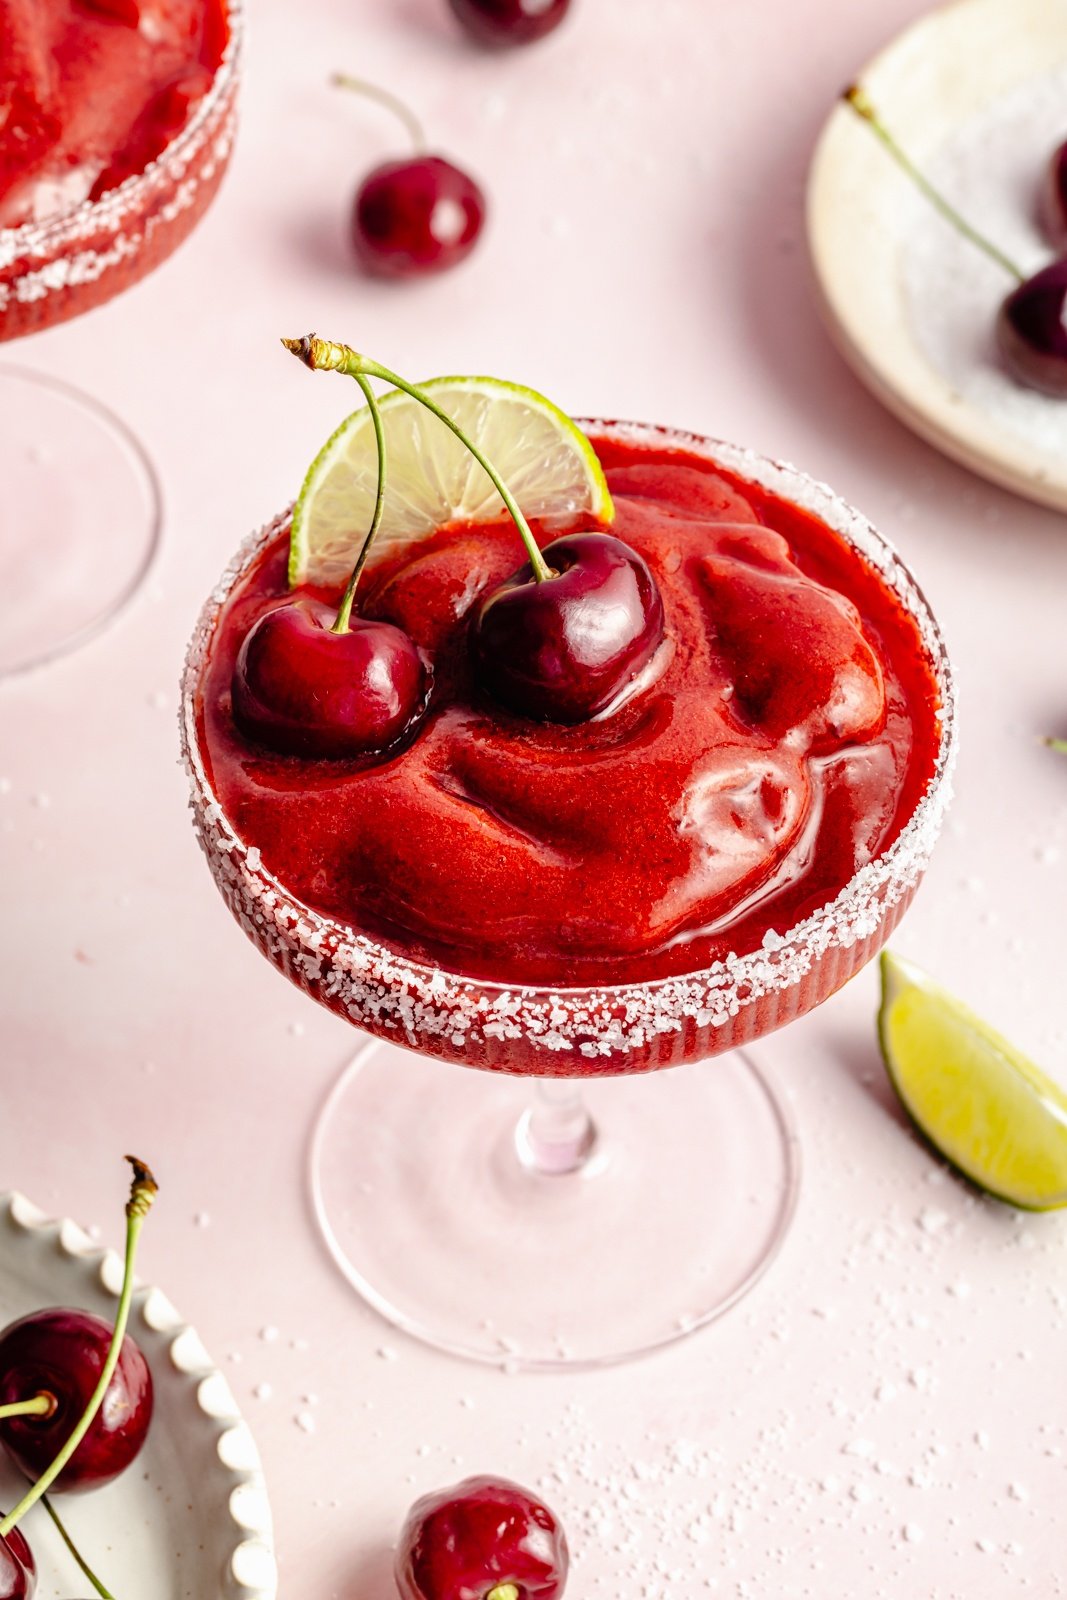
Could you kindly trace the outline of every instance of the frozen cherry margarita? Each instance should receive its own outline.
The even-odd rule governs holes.
[[[36,330],[99,303],[156,265],[185,236],[214,193],[224,169],[232,135],[238,0],[0,0],[0,339]]]
[[[949,747],[946,668],[926,605],[897,559],[857,515],[799,474],[728,448],[650,428],[595,424],[589,431],[615,506],[610,528],[540,526],[532,560],[509,517],[443,526],[366,554],[356,605],[361,626],[405,641],[397,727],[336,754],[312,693],[296,688],[304,668],[281,662],[280,718],[305,718],[307,742],[248,718],[246,660],[258,630],[293,606],[338,608],[343,586],[289,588],[289,517],[282,517],[246,547],[202,620],[186,673],[185,732],[200,834],[221,889],[250,935],[301,986],[360,1025],[457,1060],[543,1074],[638,1069],[714,1053],[774,1027],[825,998],[877,949],[914,891],[939,819]]]

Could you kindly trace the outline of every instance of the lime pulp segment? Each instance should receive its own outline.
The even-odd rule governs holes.
[[[602,526],[611,522],[614,510],[603,471],[588,439],[560,409],[532,390],[486,377],[442,377],[418,386],[455,420],[495,468],[527,517],[587,515]],[[504,515],[503,501],[482,467],[447,426],[410,395],[394,389],[379,401],[386,444],[387,484],[383,520],[374,545],[373,560],[450,522],[480,522]],[[370,410],[362,406],[339,426],[310,466],[294,510],[289,561],[289,582],[340,583],[348,576],[370,524],[377,488],[377,454]]]
[[[885,952],[881,957],[882,997],[879,1019],[881,1048],[892,1083],[914,1122],[941,1154],[981,1188],[1019,1207],[1043,1211],[1067,1205],[1067,1094],[1004,1038],[918,968]]]

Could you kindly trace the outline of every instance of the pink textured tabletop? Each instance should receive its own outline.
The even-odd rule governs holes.
[[[869,54],[925,8],[911,0],[714,5],[705,0],[575,0],[569,24],[536,48],[491,57],[461,39],[443,0],[253,0],[238,153],[217,203],[176,257],[132,291],[80,320],[10,347],[11,361],[79,382],[133,424],[162,474],[166,540],[148,583],[129,609],[89,647],[0,688],[3,1082],[0,1183],[119,1239],[118,1160],[128,1147],[152,1159],[165,1186],[140,1263],[196,1324],[255,1429],[272,1494],[282,1595],[390,1600],[390,1541],[415,1494],[475,1471],[498,1471],[543,1490],[572,1533],[574,1599],[658,1600],[707,1593],[744,1600],[954,1600],[1066,1593],[1067,1503],[1067,1222],[986,1202],[941,1167],[908,1131],[887,1087],[876,1044],[874,971],[757,1052],[794,1107],[806,1167],[797,1220],[768,1278],[724,1320],[654,1359],[598,1373],[534,1378],[462,1364],[395,1334],[346,1288],[317,1237],[306,1193],[307,1144],[315,1115],[356,1036],[279,979],[230,921],[197,854],[177,752],[177,673],[199,605],[241,537],[291,500],[310,457],[353,397],[301,374],[276,341],[311,329],[357,344],[406,374],[485,370],[535,385],[573,413],[657,420],[750,445],[829,482],[897,543],[925,586],[959,671],[963,746],[950,822],[894,947],[931,970],[1066,1083],[1067,767],[1037,737],[1067,730],[1064,640],[1067,522],[984,484],[936,454],[880,409],[835,353],[814,312],[802,228],[802,192],[813,139],[837,92]],[[480,249],[456,272],[409,286],[373,285],[351,265],[343,230],[353,184],[402,143],[388,115],[325,87],[335,68],[373,77],[416,105],[437,145],[482,177],[493,209]]]

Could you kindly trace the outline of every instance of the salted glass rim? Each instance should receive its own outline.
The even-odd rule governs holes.
[[[136,210],[145,193],[158,184],[171,184],[171,167],[182,162],[188,151],[198,145],[206,127],[210,125],[237,79],[242,54],[245,20],[245,0],[227,0],[226,10],[229,29],[226,45],[209,87],[189,121],[147,166],[95,200],[87,199],[42,221],[30,220],[13,227],[0,227],[0,258],[14,261],[25,255],[39,257],[81,235],[90,219],[94,226],[123,218],[125,212]]]
[[[197,722],[197,692],[221,610],[236,584],[245,576],[260,551],[290,524],[292,505],[244,540],[203,607],[187,651],[181,683],[181,728],[183,752],[193,791],[192,805],[206,808],[225,845],[212,844],[240,862],[259,899],[265,889],[329,942],[332,961],[344,955],[346,969],[382,984],[386,974],[407,975],[445,1004],[448,994],[492,995],[567,1005],[602,999],[624,1005],[658,993],[705,985],[720,989],[723,978],[736,993],[758,981],[766,992],[769,959],[782,977],[768,987],[784,990],[797,980],[785,955],[823,947],[828,921],[831,937],[851,933],[864,907],[877,910],[876,926],[890,903],[882,891],[895,881],[904,886],[929,857],[949,801],[958,741],[954,676],[942,635],[925,595],[890,541],[835,491],[789,463],[776,461],[744,447],[669,426],[599,418],[575,421],[592,438],[615,442],[633,441],[693,453],[819,517],[873,567],[917,626],[940,696],[940,733],[933,771],[914,810],[890,845],[857,870],[833,897],[781,935],[770,931],[759,946],[742,954],[731,952],[709,964],[658,977],[616,984],[550,985],[496,981],[414,959],[353,926],[308,907],[262,864],[257,847],[246,845],[225,815],[203,764]]]

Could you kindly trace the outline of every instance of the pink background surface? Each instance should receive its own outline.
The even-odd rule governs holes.
[[[710,6],[706,0],[577,0],[567,29],[531,51],[491,58],[459,39],[443,0],[253,0],[240,147],[218,203],[180,254],[136,290],[87,318],[11,348],[17,362],[77,381],[127,418],[154,456],[166,487],[166,543],[145,590],[120,622],[79,654],[0,689],[3,1072],[0,1183],[119,1238],[122,1151],[150,1156],[166,1184],[141,1262],[198,1327],[254,1426],[273,1495],[282,1593],[389,1600],[389,1543],[413,1494],[473,1471],[500,1471],[543,1488],[573,1533],[575,1600],[709,1593],[751,1600],[1061,1595],[1067,1531],[1067,1235],[1063,1218],[1014,1216],[946,1175],[906,1130],[886,1088],[873,1033],[874,973],[759,1052],[794,1104],[807,1165],[798,1219],[771,1276],[722,1323],[652,1361],[591,1376],[530,1378],[468,1368],[388,1330],[338,1279],[314,1231],[306,1201],[305,1154],[315,1110],[356,1039],[279,980],[230,922],[199,858],[187,817],[175,722],[178,665],[199,604],[239,539],[293,497],[308,458],[352,400],[337,383],[303,377],[275,341],[311,329],[356,343],[407,374],[486,370],[534,384],[573,412],[653,419],[740,441],[827,479],[896,541],[926,587],[959,669],[964,740],[954,813],[925,886],[896,941],[1067,1082],[1063,1010],[1067,765],[1037,744],[1042,731],[1067,732],[1063,636],[1067,554],[1064,520],[988,487],[930,451],[879,408],[842,364],[815,318],[803,244],[802,193],[810,146],[835,94],[868,55],[923,8],[905,0]],[[454,275],[410,287],[373,286],[351,269],[343,235],[349,195],[361,172],[403,146],[388,115],[324,87],[333,68],[360,72],[407,95],[440,147],[484,179],[493,213],[479,252]]]

